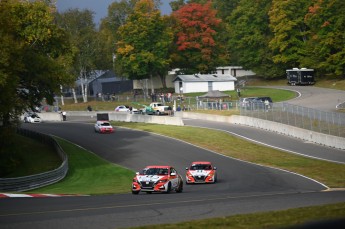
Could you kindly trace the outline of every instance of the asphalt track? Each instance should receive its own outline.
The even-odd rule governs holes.
[[[105,135],[94,134],[92,125],[83,123],[66,122],[64,123],[42,123],[38,125],[23,124],[23,127],[65,138],[95,153],[109,161],[122,165],[136,171],[149,164],[167,164],[175,166],[180,173],[184,173],[184,169],[192,160],[211,160],[218,168],[218,183],[209,185],[184,185],[184,193],[158,194],[148,195],[144,194],[136,195],[128,194],[99,196],[77,197],[40,198],[10,198],[0,199],[0,228],[119,228],[154,224],[171,223],[195,219],[200,219],[263,211],[276,210],[341,202],[345,202],[345,191],[326,191],[328,187],[302,176],[285,171],[264,167],[225,157],[177,140],[144,132],[120,128],[113,134]],[[297,141],[292,144],[297,152],[305,153],[307,147],[320,148],[316,145]],[[278,136],[285,140],[273,141],[280,147],[284,147],[283,143],[294,139]],[[321,148],[318,156],[327,154],[330,148]],[[188,124],[199,125],[197,120],[185,120]],[[253,133],[255,129],[249,130],[243,129],[243,133]],[[228,131],[240,133],[233,127],[229,127]],[[270,133],[265,132],[252,135],[263,136]],[[220,128],[215,125],[207,128]],[[263,139],[271,139],[272,135]]]

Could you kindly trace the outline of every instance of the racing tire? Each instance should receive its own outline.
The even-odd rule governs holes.
[[[183,182],[180,182],[178,189],[176,191],[177,193],[181,193],[183,190]]]
[[[132,191],[132,194],[136,195],[139,194],[140,191]]]
[[[167,193],[167,194],[171,192],[171,183],[169,181],[168,186],[166,193]]]

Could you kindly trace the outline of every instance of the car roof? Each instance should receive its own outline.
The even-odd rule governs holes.
[[[211,164],[211,162],[205,161],[196,161],[194,162],[190,163],[192,164]]]

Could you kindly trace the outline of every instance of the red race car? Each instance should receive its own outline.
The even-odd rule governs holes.
[[[157,192],[161,192],[168,193],[172,191],[175,191],[179,193],[183,191],[183,180],[182,178],[173,167],[169,166],[164,166],[155,165],[151,166],[146,166],[141,172],[137,172],[135,177],[133,178],[132,187],[132,194],[139,194],[140,191],[148,193]]]
[[[217,173],[216,169],[218,169],[212,165],[211,162],[203,161],[195,161],[197,162],[192,162],[190,166],[186,168],[186,184],[201,183],[213,183],[217,182]]]

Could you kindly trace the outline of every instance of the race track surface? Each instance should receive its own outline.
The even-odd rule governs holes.
[[[222,156],[177,140],[144,132],[120,128],[113,134],[103,135],[94,133],[92,124],[65,122],[63,123],[42,123],[38,125],[24,124],[22,127],[62,137],[79,145],[95,153],[109,161],[116,163],[137,171],[150,164],[167,164],[175,166],[179,172],[183,173],[186,166],[193,160],[210,160],[218,167],[218,183],[207,185],[184,185],[184,193],[158,194],[148,195],[144,194],[134,195],[130,194],[80,197],[39,198],[8,198],[0,200],[0,218],[1,228],[115,228],[174,222],[253,212],[283,209],[340,202],[345,201],[344,191],[326,191],[326,186],[304,177],[284,171],[260,166]]]
[[[23,124],[23,127],[37,131],[62,137],[77,144],[109,161],[137,171],[147,165],[154,164],[172,165],[183,175],[186,166],[192,161],[199,160],[208,160],[213,162],[218,169],[218,183],[207,185],[185,185],[183,193],[159,194],[148,195],[144,194],[134,195],[130,194],[76,197],[34,198],[6,198],[0,199],[0,228],[38,228],[123,228],[136,226],[177,222],[247,213],[293,208],[343,202],[345,201],[345,191],[329,191],[324,185],[305,177],[284,171],[248,163],[223,156],[177,140],[144,132],[122,128],[118,128],[114,134],[102,135],[94,133],[92,124],[73,122],[43,123],[37,125]],[[262,144],[266,144],[289,151],[340,163],[344,163],[344,152],[304,142],[284,136],[246,127],[230,125],[224,125],[196,120],[184,120],[187,125],[223,130],[229,133],[254,140]],[[344,98],[344,92],[334,91],[313,90],[309,87],[302,87],[300,92],[301,97],[288,101],[299,105],[314,104],[315,98],[321,101],[318,94],[322,93],[322,101],[329,96],[329,100],[318,107],[323,110],[332,111],[336,108],[332,105]]]

